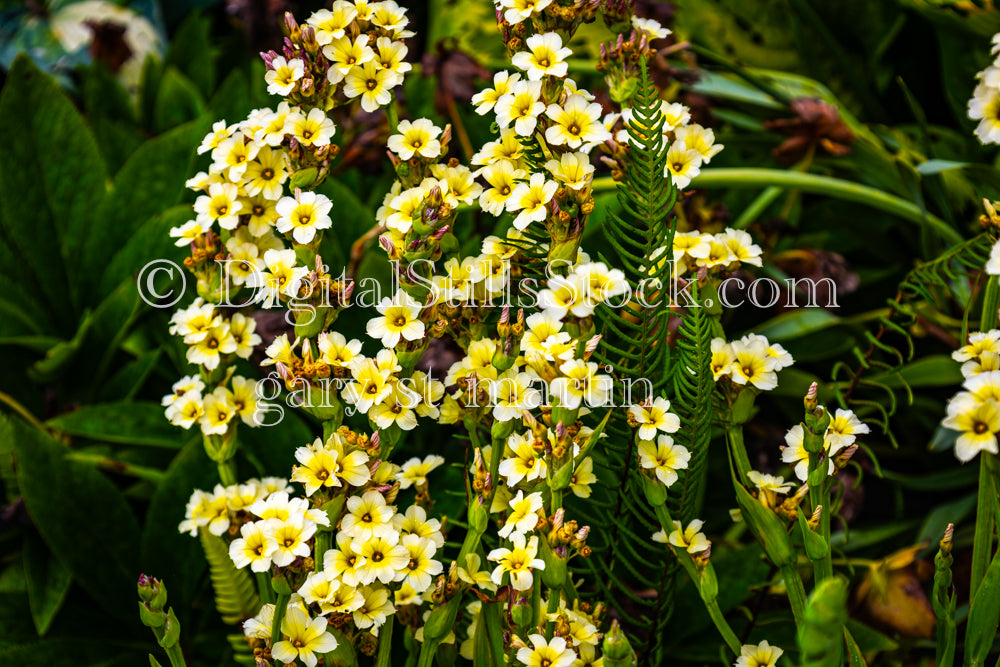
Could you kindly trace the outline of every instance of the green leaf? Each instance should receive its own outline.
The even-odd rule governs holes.
[[[153,115],[153,126],[155,131],[162,132],[202,116],[206,110],[204,99],[196,86],[175,68],[168,66],[162,77],[156,99]]]
[[[209,18],[196,11],[190,13],[187,18],[180,26],[170,42],[165,61],[166,65],[175,67],[191,81],[206,99],[211,95],[215,87],[215,53],[210,34],[211,23]]]
[[[970,163],[956,161],[937,159],[932,159],[924,162],[916,167],[916,171],[923,176],[937,174],[954,169],[960,169],[965,167]]]
[[[917,543],[926,542],[933,545],[937,543],[949,523],[960,525],[964,519],[972,513],[976,505],[976,492],[937,506],[931,511],[925,520],[917,538]]]
[[[16,419],[0,415],[0,439],[11,442],[17,457],[18,482],[29,514],[46,544],[72,574],[74,579],[106,610],[131,626],[139,625],[134,615],[135,580],[137,573],[138,524],[122,494],[110,481],[92,467],[66,458],[68,449],[41,432]]]
[[[902,388],[904,382],[912,388],[933,387],[949,387],[960,385],[963,379],[959,365],[948,355],[927,355],[893,371],[874,375],[868,379],[892,388]]]
[[[80,115],[55,82],[39,70],[23,53],[14,62],[0,97],[0,126],[9,129],[0,148],[0,221],[6,238],[21,261],[20,270],[31,276],[58,321],[64,326],[76,321],[73,305],[77,300],[79,285],[74,281],[80,263],[79,248],[91,231],[91,225],[105,196],[107,176],[95,140]],[[53,249],[62,260],[53,261]]]
[[[766,337],[771,341],[778,342],[795,339],[840,323],[840,318],[823,308],[806,307],[790,311],[777,316],[754,328],[754,332]]]
[[[500,609],[500,603],[483,602],[473,638],[474,646],[473,650],[474,658],[473,662],[476,667],[502,667],[505,663],[505,656]]]
[[[200,436],[193,436],[171,463],[150,501],[143,528],[140,560],[143,573],[164,577],[168,583],[171,603],[180,614],[186,614],[207,565],[199,541],[187,534],[179,533],[178,526],[185,516],[185,506],[194,489],[209,489],[217,482],[215,465],[210,461],[204,451]]]
[[[1000,622],[1000,551],[993,558],[970,606],[965,644],[967,665],[983,665],[995,640]]]
[[[83,96],[87,121],[93,132],[105,163],[110,172],[117,171],[124,163],[128,157],[143,141],[143,137],[139,129],[133,102],[129,94],[114,75],[100,62],[95,62],[84,71],[83,84]]]
[[[859,647],[853,638],[849,630],[845,625],[844,630],[844,636],[849,662],[849,667],[866,667],[867,664]]]
[[[162,257],[166,253],[176,257],[176,252],[162,225],[167,221],[161,220],[146,230],[142,229],[149,220],[179,203],[185,192],[184,182],[191,170],[197,145],[209,126],[208,118],[185,124],[146,142],[136,150],[115,177],[114,190],[104,203],[101,212],[102,223],[87,239],[83,251],[89,286],[103,286],[101,294],[107,294],[127,276],[151,259]],[[163,238],[152,238],[162,230]],[[171,217],[170,222],[176,221],[178,217]]]
[[[250,98],[250,89],[246,74],[240,69],[234,69],[226,78],[211,98],[208,106],[214,118],[223,119],[230,123],[234,123],[244,118],[253,109]]]
[[[60,415],[50,420],[45,424],[56,431],[100,441],[126,444],[173,448],[180,448],[189,436],[183,430],[170,424],[164,417],[163,408],[158,404],[146,402],[122,402],[94,405],[85,405],[74,411]]]
[[[900,645],[889,637],[856,620],[849,618],[845,624],[845,631],[849,632],[852,638],[860,650],[862,654],[869,655],[880,652],[896,650]]]
[[[39,637],[47,633],[69,590],[72,580],[71,573],[48,549],[38,536],[31,532],[26,535],[23,553],[24,569],[31,612]]]
[[[134,281],[142,274],[142,267],[153,260],[168,260],[174,263],[178,268],[171,269],[166,263],[156,265],[172,271],[171,277],[177,279],[181,273],[185,273],[185,279],[190,277],[182,267],[183,258],[190,253],[188,247],[180,248],[170,242],[169,231],[172,227],[179,226],[194,217],[192,207],[188,204],[180,204],[158,212],[137,227],[124,244],[116,249],[101,277],[99,292],[103,294],[109,294],[124,281]],[[165,294],[169,291],[166,286],[170,278],[164,272],[162,290],[160,280],[154,280],[156,291]],[[160,277],[147,275],[146,277]]]

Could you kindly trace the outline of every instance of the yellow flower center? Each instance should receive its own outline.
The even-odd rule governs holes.
[[[274,170],[268,167],[262,170],[261,175],[264,180],[270,180],[274,178],[275,174]]]
[[[973,428],[974,433],[978,434],[982,434],[988,431],[988,425],[983,422],[976,422]]]

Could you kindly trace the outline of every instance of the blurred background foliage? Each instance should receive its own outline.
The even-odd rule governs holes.
[[[0,480],[0,664],[131,665],[143,663],[152,643],[135,615],[135,580],[140,570],[167,579],[190,665],[231,665],[199,544],[175,530],[192,487],[210,488],[216,474],[196,436],[168,426],[158,400],[186,369],[183,348],[166,333],[169,312],[142,302],[135,286],[138,269],[153,259],[182,259],[166,231],[187,219],[193,197],[182,184],[204,164],[194,150],[214,120],[234,121],[269,103],[258,51],[278,46],[283,11],[303,19],[322,3],[284,0],[142,0],[127,5],[130,15],[87,7],[83,42],[79,38],[80,2],[0,2],[0,286]],[[978,145],[964,111],[976,73],[989,63],[989,37],[1000,30],[1000,11],[988,0],[837,0],[679,0],[639,3],[638,15],[654,17],[676,30],[654,71],[668,98],[682,99],[727,147],[679,208],[684,224],[711,232],[728,225],[749,229],[765,249],[771,278],[829,278],[837,294],[819,294],[820,308],[742,308],[726,311],[726,329],[732,339],[750,329],[784,345],[797,359],[747,430],[751,463],[774,472],[784,431],[799,420],[802,395],[814,379],[830,404],[841,398],[877,427],[852,473],[844,473],[839,562],[854,574],[851,632],[873,664],[919,664],[933,653],[933,618],[926,595],[930,550],[948,522],[956,522],[956,582],[966,582],[977,471],[957,464],[938,422],[961,375],[948,355],[962,337],[966,305],[977,303],[981,277],[946,261],[942,280],[922,289],[899,289],[911,271],[976,233],[981,198],[1000,199],[998,152]],[[467,103],[505,56],[487,0],[433,0],[411,6],[410,58],[420,70],[401,94],[405,114],[456,127],[455,155],[464,160],[489,138],[489,125]],[[337,132],[342,158],[324,189],[339,213],[321,254],[336,267],[349,262],[352,246],[369,228],[394,175],[382,149],[388,132],[382,116],[360,113]],[[766,595],[775,577],[738,525],[713,538],[713,560],[721,581],[720,604],[744,638],[795,646],[788,612]],[[698,597],[681,583],[664,642],[676,661],[718,662],[718,640]],[[311,439],[315,426],[289,413],[279,426],[247,432],[241,475],[286,474],[295,448]],[[597,24],[582,27],[574,41],[571,74],[612,110],[595,64],[608,30]],[[452,427],[426,427],[406,435],[405,456],[434,451],[462,461],[463,439]],[[461,464],[440,473],[437,514],[462,515]],[[730,525],[728,484],[708,484],[703,515],[711,532]],[[768,171],[806,172],[844,184],[834,193],[801,183],[791,188]],[[599,200],[583,247],[600,248],[600,224],[616,198],[610,188]],[[356,277],[388,278],[383,252],[364,253]],[[460,234],[466,242],[492,231],[487,219],[468,211]],[[346,336],[363,337],[364,312],[348,311],[337,324]],[[617,613],[637,616],[641,635],[642,605],[619,599]],[[722,454],[712,457],[711,479],[728,479]],[[453,353],[441,346],[429,362],[447,367]],[[856,185],[881,192],[881,204],[857,195]],[[281,325],[270,320],[260,325],[273,338]]]

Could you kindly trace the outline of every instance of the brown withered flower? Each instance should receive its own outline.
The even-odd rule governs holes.
[[[125,25],[111,21],[104,21],[86,20],[85,25],[91,29],[93,34],[93,39],[90,45],[90,55],[93,60],[101,62],[113,73],[117,73],[133,54],[124,37],[126,30]]]
[[[798,162],[812,149],[821,148],[831,155],[842,156],[851,152],[850,145],[856,141],[856,137],[840,116],[837,108],[818,98],[797,98],[791,101],[790,107],[797,117],[789,119],[777,119],[765,121],[764,127],[790,136],[773,151],[773,155],[785,164],[792,164]]]

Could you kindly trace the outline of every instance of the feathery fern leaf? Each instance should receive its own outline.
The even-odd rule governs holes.
[[[668,331],[672,240],[675,228],[670,213],[678,195],[669,178],[665,178],[666,155],[660,97],[642,62],[640,87],[632,101],[632,118],[628,125],[629,155],[617,193],[621,213],[609,212],[604,228],[609,253],[599,255],[602,261],[623,271],[636,300],[620,310],[601,305],[596,314],[603,340],[594,357],[601,365],[613,368],[616,379],[616,405],[627,405],[670,393]],[[656,664],[663,635],[661,631],[670,613],[674,575],[672,560],[664,546],[650,540],[659,526],[642,493],[632,435],[623,411],[616,411],[595,454],[595,471],[603,485],[585,505],[580,504],[579,515],[593,526],[590,543],[595,553],[587,562],[598,585],[600,596],[612,603],[631,635],[632,644],[643,653],[648,664]],[[650,590],[658,591],[655,598],[638,592]]]
[[[210,575],[215,593],[217,608],[224,622],[234,624],[251,617],[257,613],[261,606],[254,582],[245,569],[236,569],[229,556],[228,549],[222,539],[203,530],[198,532],[210,569]]]

